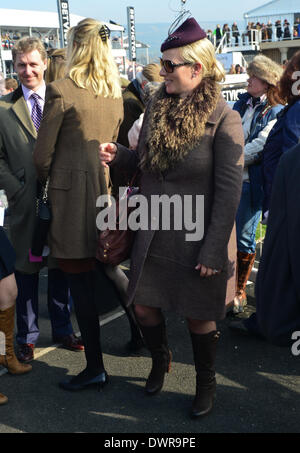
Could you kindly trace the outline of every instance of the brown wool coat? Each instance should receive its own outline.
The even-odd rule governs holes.
[[[52,255],[57,258],[72,259],[82,259],[96,256],[97,235],[96,218],[97,214],[96,201],[99,195],[107,193],[108,187],[108,175],[100,165],[98,154],[100,143],[109,142],[117,138],[120,125],[123,118],[123,104],[122,99],[105,98],[101,96],[96,96],[90,91],[77,87],[69,77],[52,83],[47,88],[44,114],[34,153],[34,159],[39,179],[44,183],[50,174],[49,196],[52,208],[52,220],[49,237],[49,244]]]
[[[186,231],[138,231],[132,252],[130,278],[128,293],[128,303],[135,303],[172,310],[186,317],[203,320],[218,320],[223,318],[225,313],[225,301],[233,300],[235,293],[236,245],[235,227],[234,225],[236,212],[239,203],[242,183],[243,159],[243,134],[240,117],[230,109],[220,94],[217,101],[217,106],[205,123],[204,134],[200,140],[186,156],[172,168],[162,173],[155,174],[146,170],[142,171],[140,183],[141,192],[149,201],[152,194],[182,195],[193,194],[204,195],[204,238],[196,242],[186,242],[185,237]],[[146,113],[137,152],[119,145],[116,157],[111,165],[115,167],[126,168],[129,174],[134,173],[136,167],[147,151],[146,141],[148,134],[149,109]],[[195,266],[199,263],[214,269],[221,269],[221,273],[209,278],[201,278]]]

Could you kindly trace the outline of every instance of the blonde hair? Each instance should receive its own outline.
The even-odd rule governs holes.
[[[56,80],[64,78],[66,71],[66,63],[65,59],[66,57],[66,49],[56,49],[50,53],[52,54],[48,56],[48,61],[47,70],[45,76],[45,80],[46,84],[50,83]]]
[[[46,60],[47,58],[47,53],[43,44],[41,40],[37,38],[33,37],[24,37],[17,41],[16,42],[14,47],[12,50],[13,62],[15,62],[18,54],[25,54],[36,50],[40,53],[42,60]]]
[[[112,53],[110,41],[104,32],[104,42],[100,35],[100,30],[103,30],[103,24],[95,19],[88,18],[79,22],[77,26],[71,28],[68,33],[67,64],[67,73],[77,86],[85,89],[90,88],[96,95],[100,95],[105,97],[120,98],[122,97],[119,72]]]
[[[216,59],[214,46],[209,39],[205,38],[195,42],[179,48],[181,55],[185,62],[196,63],[198,62],[202,64],[202,78],[211,78],[218,82],[222,82],[225,78],[225,71],[223,67],[220,62]]]

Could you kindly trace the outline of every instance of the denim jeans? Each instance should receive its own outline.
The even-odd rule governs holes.
[[[39,311],[39,273],[33,274],[24,274],[17,271],[15,273],[18,290],[18,296],[16,300],[17,330],[17,343],[22,344],[27,343],[36,344],[39,336],[39,327],[38,323]],[[48,269],[48,310],[52,328],[52,334],[54,338],[59,338],[72,334],[73,330],[70,318],[70,314],[72,303],[72,299],[70,296],[67,277],[60,269]]]
[[[244,182],[243,185],[241,198],[236,218],[237,240],[237,249],[241,252],[250,254],[255,253],[256,246],[256,242],[255,237],[258,224],[261,216],[262,210],[262,206],[254,205],[252,198],[251,187],[249,182]]]

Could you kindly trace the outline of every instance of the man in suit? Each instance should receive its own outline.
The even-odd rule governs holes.
[[[35,169],[32,156],[43,111],[46,87],[44,80],[44,73],[47,67],[47,55],[41,40],[34,38],[25,37],[19,40],[13,50],[14,67],[21,84],[17,90],[1,98],[0,103],[0,188],[5,190],[9,202],[10,216],[9,223],[11,240],[16,252],[16,278],[18,287],[17,310],[17,341],[19,345],[19,360],[25,362],[32,360],[34,356],[34,347],[39,336],[38,317],[38,293],[39,271],[43,266],[48,265],[48,307],[52,328],[53,340],[72,350],[83,350],[82,343],[74,336],[70,318],[70,302],[68,285],[65,275],[57,267],[54,261],[49,256],[46,263],[45,257],[33,257],[30,252],[35,222],[36,182]]]

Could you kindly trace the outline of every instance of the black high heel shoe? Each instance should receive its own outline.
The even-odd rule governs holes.
[[[92,378],[86,377],[87,378],[77,376],[69,381],[63,381],[59,383],[59,386],[65,390],[72,391],[79,391],[91,386],[96,386],[98,391],[100,391],[108,382],[108,376],[105,370],[103,372],[96,376]]]

